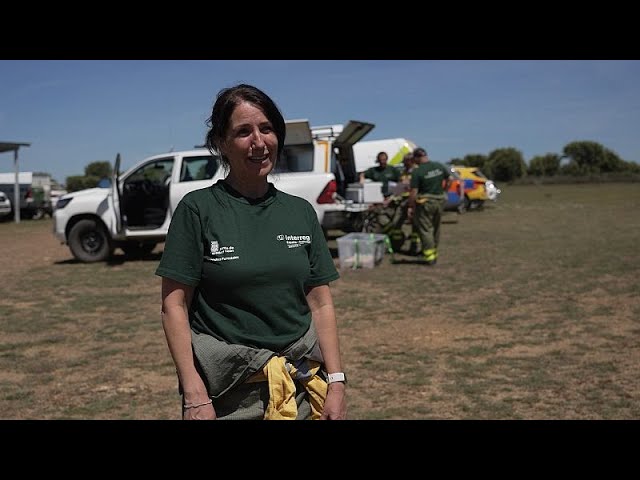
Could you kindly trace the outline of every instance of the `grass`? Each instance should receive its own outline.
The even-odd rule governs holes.
[[[349,413],[351,419],[634,419],[640,417],[640,255],[636,254],[640,233],[640,186],[620,183],[588,185],[502,185],[501,200],[443,225],[438,266],[390,263],[388,256],[375,269],[341,270],[341,279],[331,285],[338,316],[345,370],[349,373]],[[159,320],[160,279],[154,275],[162,247],[141,261],[125,261],[121,255],[106,263],[83,264],[73,261],[68,249],[53,238],[50,220],[0,223],[0,256],[4,276],[0,310],[0,419],[177,419],[180,414],[177,381]],[[335,239],[329,242],[335,253]]]

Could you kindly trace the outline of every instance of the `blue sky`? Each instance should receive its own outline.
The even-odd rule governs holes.
[[[537,155],[560,152],[570,141],[587,140],[598,142],[628,161],[640,162],[640,61],[542,60],[239,60],[0,60],[0,141],[31,142],[31,147],[20,149],[20,171],[46,171],[63,184],[67,176],[84,174],[84,166],[95,161],[113,161],[119,151],[126,169],[149,155],[201,145],[207,128],[205,123],[218,90],[239,82],[253,83],[274,98],[287,119],[308,119],[312,125],[340,124],[352,120],[368,121],[377,125],[364,140],[405,137],[428,149],[431,159],[443,162],[472,153],[487,154],[496,148],[513,147],[521,151],[526,161]],[[0,172],[13,172],[13,153],[0,153]]]

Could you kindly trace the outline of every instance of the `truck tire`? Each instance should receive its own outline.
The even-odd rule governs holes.
[[[100,222],[89,219],[84,219],[77,222],[72,228],[69,235],[69,246],[72,253],[77,260],[88,263],[103,261],[110,257],[114,250],[111,240],[104,227]]]
[[[128,258],[140,258],[151,253],[157,244],[156,242],[150,243],[146,243],[135,241],[128,241],[130,242],[123,243],[120,247]]]

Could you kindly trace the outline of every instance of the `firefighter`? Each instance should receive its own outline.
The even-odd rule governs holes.
[[[415,166],[413,153],[406,153],[403,158],[403,168],[401,172],[398,185],[400,193],[390,198],[399,205],[393,217],[393,226],[388,233],[392,248],[397,252],[406,253],[410,255],[418,255],[421,253],[419,237],[408,218],[408,209],[407,209],[410,190],[410,185],[411,173]],[[405,241],[408,236],[410,240],[410,245],[408,251],[402,252]],[[405,232],[410,229],[410,234]]]
[[[428,265],[435,265],[438,257],[437,251],[439,240],[441,219],[446,201],[450,180],[449,170],[439,163],[434,161],[430,161],[425,148],[417,147],[413,153],[414,158],[418,163],[411,173],[410,189],[408,204],[408,217],[413,220],[414,230],[417,231],[421,244],[423,258]]]
[[[400,182],[405,186],[403,196],[408,196],[410,188],[411,173],[416,166],[416,162],[412,152],[403,155],[403,168],[400,174]]]
[[[370,168],[360,174],[360,183],[364,183],[366,178],[376,182],[382,182],[382,188],[381,186],[382,193],[385,198],[390,195],[389,188],[389,181],[398,182],[400,173],[399,170],[392,166],[388,165],[388,153],[382,151],[377,154],[376,160],[377,166]]]

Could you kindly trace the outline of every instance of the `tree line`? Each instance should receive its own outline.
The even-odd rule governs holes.
[[[579,177],[613,173],[627,173],[640,174],[640,164],[623,160],[613,151],[596,142],[590,141],[575,141],[564,146],[562,154],[552,153],[533,157],[527,165],[521,152],[513,147],[501,148],[494,150],[487,155],[477,154],[470,154],[461,159],[456,157],[449,162],[453,165],[476,167],[480,168],[487,177],[497,181],[510,182],[526,176],[549,177],[560,175]]]

